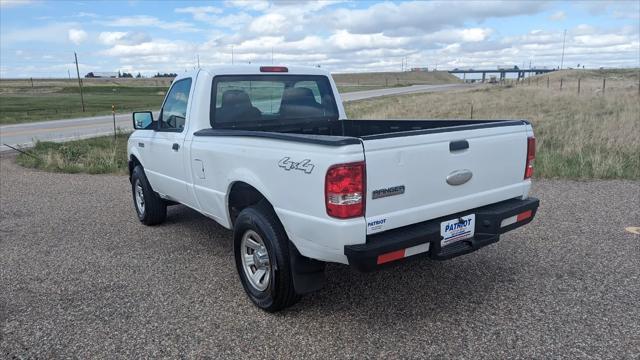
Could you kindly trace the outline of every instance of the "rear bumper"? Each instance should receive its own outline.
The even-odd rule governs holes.
[[[535,198],[529,198],[525,200],[513,199],[477,208],[431,220],[367,236],[366,244],[350,245],[344,246],[344,252],[349,261],[349,264],[362,271],[370,271],[378,268],[392,258],[403,258],[408,257],[418,252],[422,253],[428,249],[427,255],[432,259],[444,260],[472,252],[480,248],[498,241],[501,234],[527,224],[533,219],[539,205],[539,200]],[[441,247],[440,222],[450,220],[470,214],[476,214],[474,237]],[[520,220],[517,215],[530,213],[529,217]]]

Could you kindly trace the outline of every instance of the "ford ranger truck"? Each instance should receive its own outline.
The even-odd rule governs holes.
[[[198,70],[178,76],[168,91],[156,120],[151,112],[133,112],[134,131],[128,141],[129,170],[136,216],[144,225],[157,225],[165,220],[168,205],[182,204],[233,230],[234,253],[238,276],[251,302],[270,313],[292,305],[303,295],[323,287],[326,262],[347,264],[363,271],[374,270],[410,257],[443,260],[466,254],[498,241],[502,234],[531,222],[540,203],[529,195],[535,155],[535,140],[531,125],[524,120],[348,120],[337,88],[329,72],[313,67],[237,65]]]

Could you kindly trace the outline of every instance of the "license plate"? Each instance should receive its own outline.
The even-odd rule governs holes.
[[[441,246],[443,247],[461,240],[470,238],[474,236],[475,224],[475,214],[471,214],[457,219],[441,222],[441,237],[442,235]]]

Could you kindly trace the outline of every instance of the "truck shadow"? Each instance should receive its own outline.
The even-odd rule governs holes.
[[[328,264],[326,272],[326,286],[318,292],[307,295],[296,305],[277,314],[275,316],[314,318],[323,318],[327,316],[346,316],[366,322],[379,323],[382,317],[391,322],[398,322],[418,316],[427,319],[434,319],[445,314],[454,314],[491,304],[496,296],[504,297],[504,292],[516,293],[520,268],[527,268],[519,262],[517,257],[511,257],[506,261],[493,245],[477,252],[446,261],[433,261],[424,256],[418,255],[371,273],[361,273],[345,265]],[[233,248],[231,232],[215,222],[184,206],[170,207],[170,212],[164,226],[178,227],[180,232],[185,234],[191,243],[183,244],[191,247],[195,245],[203,246],[211,254],[224,255],[230,260],[229,267],[233,267]]]
[[[360,273],[346,266],[332,264],[328,266],[326,287],[317,293],[309,295],[302,300],[300,304],[288,311],[314,312],[358,318],[366,322],[379,323],[382,317],[389,322],[398,322],[418,316],[425,319],[433,319],[444,314],[454,314],[481,306],[490,302],[492,297],[517,281],[516,275],[479,254],[472,254],[462,258],[439,262],[423,257],[408,259],[393,266],[371,273]]]

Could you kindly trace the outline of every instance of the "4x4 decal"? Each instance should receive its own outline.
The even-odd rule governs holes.
[[[302,171],[307,174],[311,174],[315,166],[311,162],[309,159],[305,159],[299,162],[291,161],[289,157],[285,157],[278,162],[278,166],[288,171],[293,169]]]

